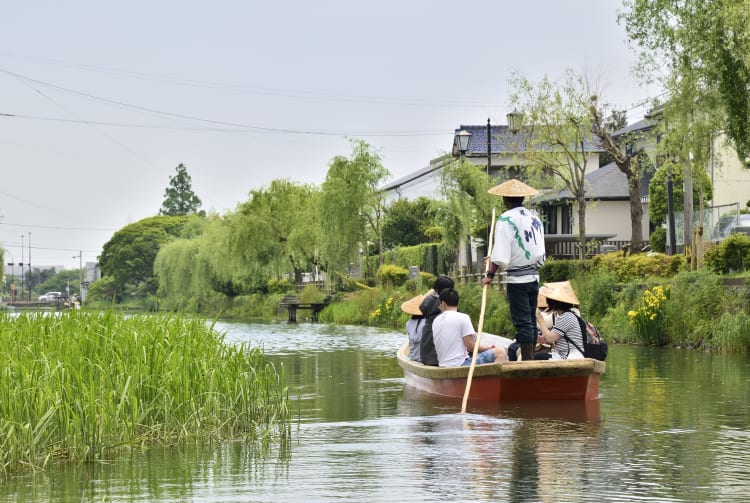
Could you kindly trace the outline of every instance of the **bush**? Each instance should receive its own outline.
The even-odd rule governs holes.
[[[719,244],[710,246],[704,254],[704,264],[713,271],[719,273],[729,273],[733,271],[743,271],[750,267],[750,236],[738,233],[731,234]]]
[[[744,312],[740,312],[735,315],[728,313],[723,313],[716,324],[716,334],[714,340],[717,346],[726,350],[739,353],[747,353],[750,345],[750,315]]]
[[[616,276],[608,271],[600,271],[584,274],[578,276],[575,281],[575,291],[577,292],[585,316],[598,320],[605,316],[608,310],[614,307],[617,303],[617,293],[619,286]]]
[[[650,234],[649,239],[649,244],[651,248],[654,252],[665,253],[666,251],[666,229],[663,227],[658,227]]]
[[[540,279],[544,282],[551,282],[566,281],[590,270],[592,265],[592,260],[564,259],[560,260],[551,258],[546,260],[544,265],[540,270]]]
[[[654,277],[669,278],[686,268],[688,264],[682,255],[674,255],[670,256],[658,253],[643,253],[627,256],[611,253],[596,255],[593,259],[592,271],[609,271],[613,273],[619,282],[625,283],[634,280],[641,280]]]
[[[303,303],[322,303],[325,299],[325,294],[320,291],[318,287],[312,284],[307,284],[303,289],[300,294],[300,301]]]
[[[402,267],[391,264],[385,264],[378,269],[377,274],[378,281],[385,287],[397,287],[403,285],[409,276],[408,270]]]

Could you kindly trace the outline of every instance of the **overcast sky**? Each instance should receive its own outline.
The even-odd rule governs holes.
[[[21,235],[24,243],[23,260],[27,263],[30,243],[32,267],[55,264],[77,269],[79,249],[84,262],[95,261],[104,243],[122,226],[158,214],[169,179],[180,162],[185,164],[205,210],[224,214],[248,198],[248,193],[280,178],[320,185],[332,157],[351,153],[348,138],[362,138],[380,152],[393,180],[423,167],[451,147],[454,129],[462,124],[506,123],[509,75],[515,70],[532,80],[561,77],[567,67],[597,78],[604,87],[604,99],[628,110],[631,122],[641,118],[645,110],[637,104],[655,95],[655,90],[639,86],[631,72],[634,56],[616,19],[619,0],[473,1],[414,0],[220,1],[31,1],[3,2],[0,53],[0,242],[7,260],[21,261]]]

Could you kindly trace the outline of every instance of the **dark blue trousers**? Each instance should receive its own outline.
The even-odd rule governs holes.
[[[539,289],[538,280],[533,282],[516,284],[510,283],[506,283],[507,296],[510,312],[511,320],[516,331],[516,341],[519,343],[536,343],[537,328],[536,325],[536,313]]]

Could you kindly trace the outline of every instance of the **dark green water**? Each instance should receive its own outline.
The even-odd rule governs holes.
[[[365,328],[313,325],[221,323],[229,340],[260,345],[275,361],[284,364],[297,417],[290,456],[259,456],[241,442],[200,448],[162,449],[131,453],[113,462],[53,468],[45,473],[11,479],[0,486],[0,501],[126,501],[130,502],[339,501],[573,501],[750,501],[750,486],[746,475],[750,462],[750,358],[742,356],[616,346],[611,349],[597,404],[533,403],[504,406],[470,403],[467,414],[460,414],[461,401],[436,398],[404,386],[402,373],[395,361],[395,351],[405,340],[405,334]]]

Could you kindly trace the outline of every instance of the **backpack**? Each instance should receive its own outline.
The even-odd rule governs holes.
[[[598,330],[588,321],[576,315],[579,321],[583,342],[583,350],[571,339],[564,335],[565,339],[587,358],[593,358],[601,361],[605,361],[608,353],[608,346],[601,336]]]

